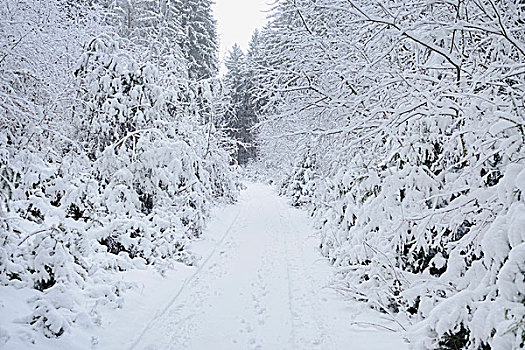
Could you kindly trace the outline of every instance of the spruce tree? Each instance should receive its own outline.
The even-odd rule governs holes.
[[[254,139],[252,129],[256,120],[255,112],[252,103],[250,92],[250,85],[246,62],[246,57],[239,46],[235,44],[230,52],[226,62],[226,66],[228,70],[224,80],[228,95],[228,102],[225,117],[225,122],[231,136],[237,141],[238,145],[235,158],[239,164],[245,164],[255,156]]]
[[[209,79],[218,73],[218,59],[217,55],[218,49],[218,40],[216,26],[216,22],[212,15],[211,4],[212,6],[212,0],[178,0],[173,4],[178,10],[183,34],[179,39],[179,45],[188,63],[188,70],[189,78],[193,80]]]
[[[180,66],[185,66],[182,52],[179,43],[184,35],[180,20],[180,10],[170,0],[118,0],[106,1],[103,5],[106,10],[106,20],[108,24],[117,28],[117,33],[123,38],[128,39],[127,45],[129,50],[133,50],[134,54],[160,66],[173,65],[172,60],[176,60]]]

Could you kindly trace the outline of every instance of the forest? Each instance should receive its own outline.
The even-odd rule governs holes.
[[[318,250],[335,271],[331,286],[338,294],[394,319],[411,349],[520,349],[525,347],[525,2],[521,0],[275,0],[266,26],[254,33],[246,53],[236,44],[227,55],[225,74],[219,75],[218,36],[210,0],[5,0],[0,3],[0,301],[18,299],[32,309],[17,321],[29,343],[37,344],[44,339],[59,339],[76,328],[101,325],[100,307],[121,308],[132,286],[119,277],[128,270],[144,269],[163,276],[178,263],[194,266],[199,259],[188,247],[202,238],[214,208],[237,202],[246,178],[269,183],[295,207],[307,212],[315,228]],[[18,335],[3,319],[0,323],[0,348]]]

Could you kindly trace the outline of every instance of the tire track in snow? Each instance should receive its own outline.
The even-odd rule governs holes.
[[[218,247],[222,245],[225,240],[240,217],[241,211],[241,207],[227,229],[219,241],[215,245],[211,252],[204,261],[191,276],[190,276],[183,282],[178,291],[172,298],[166,306],[162,311],[156,313],[154,317],[150,320],[135,341],[129,348],[129,350],[134,350],[140,342],[144,336],[151,328],[156,321],[160,318],[165,315],[168,310],[172,307],[179,297],[191,282],[198,276],[209,261],[215,254]]]
[[[281,204],[281,213],[286,213],[286,216],[280,214],[280,222],[283,236],[290,290],[289,296],[292,316],[294,320],[294,349],[298,347],[302,349],[334,349],[334,343],[328,335],[327,328],[322,320],[317,306],[319,301],[317,290],[320,286],[314,285],[312,275],[307,272],[308,268],[305,264],[301,250],[303,242],[299,242],[299,236],[301,227],[292,227],[291,223],[298,221],[290,215],[292,209],[287,206]],[[297,340],[297,321],[300,321],[301,330],[307,334]],[[313,321],[315,328],[311,330],[310,321]]]

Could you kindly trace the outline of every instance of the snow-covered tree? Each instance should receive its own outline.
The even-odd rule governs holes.
[[[255,156],[254,134],[253,127],[256,122],[256,112],[253,105],[253,99],[251,93],[251,88],[250,77],[248,74],[246,58],[239,45],[234,45],[227,58],[225,63],[228,70],[223,80],[227,90],[226,93],[227,99],[224,116],[224,123],[226,128],[232,137],[237,143],[237,149],[235,157],[238,164],[245,164]]]
[[[521,101],[523,74],[519,63],[524,57],[524,35],[519,1],[507,1],[444,3],[380,3],[342,1],[280,1],[265,38],[267,60],[273,63],[263,68],[260,73],[269,101],[261,134],[267,140],[266,144],[292,155],[307,141],[317,157],[316,162],[320,174],[314,204],[322,241],[322,250],[341,271],[338,288],[386,313],[404,313],[414,325],[409,331],[415,348],[521,348],[523,340],[523,275],[515,256],[522,256],[523,237],[516,238],[508,224],[523,216],[520,179],[523,166],[523,105]],[[274,157],[274,149],[264,146],[265,157]],[[481,324],[492,314],[490,326]]]
[[[185,248],[188,241],[200,235],[212,205],[221,199],[232,200],[236,194],[236,185],[229,168],[230,158],[221,145],[218,131],[204,124],[197,108],[196,82],[189,81],[185,59],[177,55],[169,38],[171,32],[164,33],[167,12],[160,12],[164,16],[140,17],[141,24],[133,23],[133,30],[124,38],[114,34],[123,28],[108,19],[108,7],[99,8],[92,3],[58,1],[5,1],[0,6],[0,129],[0,285],[20,297],[29,295],[33,312],[20,318],[33,330],[50,338],[58,337],[78,325],[98,325],[97,304],[120,307],[124,293],[129,286],[111,275],[118,272],[148,265],[164,271],[175,260],[191,264],[194,258]],[[144,5],[156,15],[171,2],[126,2],[132,11]],[[147,38],[153,40],[151,51],[145,50]],[[85,310],[92,301],[95,306]]]
[[[195,80],[207,79],[215,76],[218,72],[219,67],[217,54],[218,48],[218,42],[216,26],[216,22],[212,15],[211,4],[212,6],[212,0],[179,0],[172,2],[178,11],[183,34],[179,40],[179,45],[188,63],[188,70],[189,78]]]
[[[301,206],[310,203],[315,194],[316,182],[316,173],[315,154],[311,153],[310,149],[306,146],[302,153],[302,155],[297,162],[290,175],[282,184],[280,193],[291,198],[291,204],[294,206]]]

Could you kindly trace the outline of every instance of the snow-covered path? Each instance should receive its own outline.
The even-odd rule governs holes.
[[[181,285],[174,289],[167,303],[142,329],[128,338],[131,349],[402,349],[407,348],[399,334],[351,325],[354,319],[391,325],[388,321],[379,319],[377,315],[357,314],[361,309],[351,303],[345,302],[328,287],[331,269],[315,249],[316,241],[306,213],[289,207],[284,199],[277,196],[270,187],[258,184],[248,184],[248,188],[242,193],[238,203],[218,211],[207,233],[211,245],[200,247],[205,255],[199,266]]]

